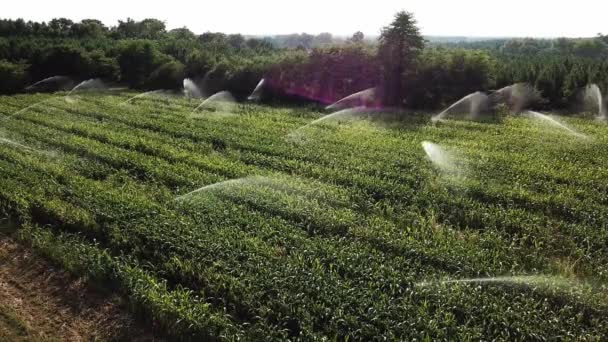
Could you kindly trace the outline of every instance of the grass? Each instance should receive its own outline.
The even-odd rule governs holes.
[[[184,99],[141,98],[128,105],[119,105],[133,94],[81,95],[75,103],[65,103],[59,96],[9,119],[9,115],[50,95],[24,95],[0,98],[2,137],[34,149],[25,149],[13,144],[0,144],[0,215],[20,224],[15,235],[37,252],[75,274],[125,296],[134,312],[166,335],[184,339],[414,339],[543,339],[566,338],[603,340],[608,336],[608,300],[606,296],[608,273],[608,125],[580,118],[559,119],[590,138],[583,139],[524,117],[508,117],[504,121],[483,123],[452,121],[431,125],[426,115],[413,115],[402,121],[324,122],[298,131],[298,139],[289,139],[291,133],[323,115],[311,109],[240,105],[235,115],[190,115],[197,102]],[[464,171],[454,174],[437,169],[426,157],[421,143],[429,140],[457,156]],[[174,199],[213,183],[242,178],[246,180],[195,194],[179,200]],[[451,280],[511,276],[518,281],[460,282]]]
[[[6,341],[25,341],[30,333],[30,329],[28,328],[27,323],[21,320],[15,313],[11,308],[6,307],[2,307],[0,310],[0,338]]]

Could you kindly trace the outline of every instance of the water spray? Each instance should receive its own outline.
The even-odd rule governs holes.
[[[528,111],[525,115],[531,118],[545,123],[550,125],[564,130],[574,136],[584,139],[588,139],[588,136],[578,132],[553,118],[552,117],[538,112],[532,111]]]
[[[65,97],[65,100],[70,103],[74,102],[74,100],[69,96],[72,94],[77,91],[88,90],[92,90],[96,89],[98,90],[107,88],[105,84],[99,79],[90,79],[82,82],[77,85],[71,90],[68,93]]]
[[[155,91],[150,91],[136,95],[125,101],[119,104],[121,105],[125,105],[130,103],[135,100],[139,98],[142,98],[148,96],[157,94],[161,94],[165,92],[165,90],[153,90]]]
[[[326,107],[326,110],[343,109],[341,108],[357,106],[362,107],[366,107],[370,106],[374,104],[376,100],[377,88],[370,88],[353,94],[343,98],[336,102]]]
[[[247,99],[251,101],[260,101],[262,96],[263,89],[265,85],[266,82],[265,79],[261,79],[251,94]]]
[[[432,122],[436,122],[444,120],[447,115],[458,111],[462,111],[468,113],[470,119],[474,119],[478,117],[482,112],[487,111],[490,107],[490,102],[489,98],[485,93],[481,92],[475,92],[464,97],[453,104],[443,111],[432,118]]]
[[[235,99],[230,92],[226,91],[221,91],[211,96],[202,102],[192,111],[191,115],[195,115],[195,114],[199,109],[203,109],[210,110],[216,112],[222,112],[225,114],[230,114],[235,111],[236,103]]]
[[[183,80],[183,87],[184,95],[188,98],[202,98],[203,96],[201,89],[190,79],[187,78]]]
[[[605,106],[603,97],[600,89],[598,85],[594,84],[590,84],[585,88],[584,93],[584,99],[586,104],[590,104],[590,108],[591,107],[598,110],[598,117],[597,115],[598,120],[605,121],[608,119],[608,117]]]

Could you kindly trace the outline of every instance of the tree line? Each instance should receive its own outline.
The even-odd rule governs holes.
[[[571,39],[571,38],[542,39],[528,38],[498,39],[494,39],[475,41],[466,41],[466,40],[446,42],[437,41],[432,45],[450,48],[480,49],[488,51],[495,55],[518,56],[554,56],[556,55],[574,57],[601,58],[608,58],[608,35],[599,34],[595,37]]]
[[[0,20],[0,93],[23,92],[27,85],[50,76],[63,75],[81,80],[95,78],[125,84],[134,89],[180,89],[184,78],[191,78],[202,84],[207,93],[223,90],[231,91],[237,98],[244,99],[262,78],[269,80],[268,99],[283,100],[308,100],[327,103],[367,88],[378,87],[385,105],[424,109],[435,109],[446,105],[474,91],[497,89],[516,82],[528,82],[537,87],[547,100],[546,106],[560,107],[568,104],[580,89],[588,83],[597,83],[604,90],[608,89],[608,66],[604,49],[608,39],[603,36],[582,40],[511,40],[480,42],[431,44],[423,38],[411,13],[401,11],[388,26],[383,28],[377,41],[371,42],[358,32],[351,38],[338,42],[329,35],[296,35],[271,38],[254,38],[210,32],[198,35],[185,28],[167,30],[163,22],[155,19],[119,21],[117,26],[107,27],[99,20],[86,20],[76,23],[66,19],[55,19],[45,24],[21,20]]]

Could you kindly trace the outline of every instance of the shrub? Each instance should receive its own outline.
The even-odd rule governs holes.
[[[23,64],[10,63],[10,62],[4,60],[0,60],[0,92],[5,94],[10,93],[15,93],[20,91],[26,86],[27,78],[27,65]]]

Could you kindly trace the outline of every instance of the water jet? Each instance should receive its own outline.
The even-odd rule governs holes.
[[[531,105],[541,100],[540,93],[528,83],[517,83],[506,87],[505,87],[491,93],[490,98],[493,105],[502,104],[506,105],[513,113],[519,113]]]
[[[587,139],[588,136],[578,132],[562,123],[548,115],[533,111],[528,111],[525,115],[531,118],[547,124],[564,130],[572,135],[580,138]]]
[[[187,78],[183,80],[183,87],[184,95],[188,98],[202,98],[203,96],[201,89],[197,86],[195,82],[190,79]]]
[[[428,158],[436,167],[442,171],[447,172],[453,172],[458,171],[455,157],[451,153],[447,151],[443,148],[436,144],[424,140],[421,144]]]
[[[369,107],[373,106],[376,101],[377,88],[370,88],[359,92],[355,93],[343,98],[336,102],[326,107],[326,111],[327,110],[341,109],[347,107]]]
[[[148,96],[157,94],[161,94],[165,92],[165,90],[152,90],[154,91],[150,91],[142,93],[132,97],[129,99],[121,103],[120,104],[120,105],[124,105],[128,104],[137,99],[140,98]]]
[[[68,93],[65,97],[65,100],[70,103],[74,102],[74,100],[69,96],[72,94],[77,91],[90,90],[98,90],[105,89],[107,88],[105,84],[99,79],[90,79],[82,82],[77,85],[71,90]]]
[[[608,118],[606,111],[604,100],[600,89],[598,85],[594,84],[590,84],[584,89],[583,96],[586,107],[593,110],[597,110],[598,116],[597,115],[598,120],[606,121]]]
[[[205,100],[192,111],[191,115],[193,115],[200,109],[216,112],[221,112],[224,114],[229,114],[235,111],[236,105],[236,101],[230,92],[226,91],[221,91],[211,96]]]
[[[247,99],[251,101],[260,101],[262,96],[263,90],[266,82],[265,79],[261,79],[251,94]]]
[[[475,92],[464,97],[453,104],[443,111],[432,118],[432,122],[435,122],[443,120],[451,113],[467,113],[469,118],[474,119],[478,117],[481,113],[486,111],[490,109],[490,104],[489,97],[485,93],[481,92]]]

